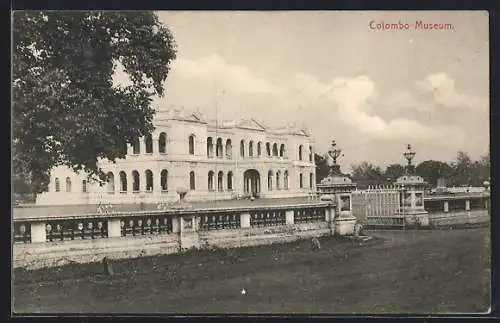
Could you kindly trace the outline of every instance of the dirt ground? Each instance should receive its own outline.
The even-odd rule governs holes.
[[[19,313],[218,313],[280,313],[389,314],[475,313],[488,311],[490,304],[490,228],[475,229],[403,231],[372,231],[373,240],[363,245],[330,237],[321,239],[321,250],[312,250],[310,239],[283,245],[275,245],[237,249],[193,252],[181,255],[173,255],[112,261],[114,276],[103,275],[103,264],[76,264],[63,267],[29,272],[20,269],[14,271],[13,296],[13,311]]]

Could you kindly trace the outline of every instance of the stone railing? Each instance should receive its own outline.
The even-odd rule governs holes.
[[[233,247],[289,241],[303,237],[319,236],[338,233],[343,234],[350,231],[345,229],[345,225],[354,226],[355,222],[339,226],[334,204],[329,202],[313,202],[305,204],[238,207],[203,209],[173,209],[149,211],[123,212],[112,212],[101,214],[88,214],[14,218],[14,266],[24,266],[33,268],[58,265],[63,258],[68,262],[90,262],[103,257],[120,258],[154,254],[175,253],[186,249],[218,246]]]

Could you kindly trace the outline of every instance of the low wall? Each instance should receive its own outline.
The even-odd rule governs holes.
[[[58,266],[74,262],[83,263],[101,261],[104,256],[114,259],[177,253],[191,248],[238,247],[287,242],[310,237],[334,234],[336,219],[334,205],[329,203],[317,203],[306,205],[296,205],[253,208],[200,210],[141,212],[123,214],[83,215],[70,217],[30,218],[14,220],[15,242],[13,246],[13,266],[31,269]]]

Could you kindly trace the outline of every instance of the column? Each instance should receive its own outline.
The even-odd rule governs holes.
[[[287,210],[285,214],[286,218],[286,225],[293,225],[294,223],[294,211],[292,210]]]
[[[449,203],[448,201],[444,201],[444,211],[445,213],[449,212]]]
[[[465,200],[465,209],[466,211],[470,211],[470,200]]]
[[[172,232],[175,233],[180,233],[181,229],[180,225],[181,219],[181,217],[179,216],[176,216],[172,217]]]
[[[127,178],[127,191],[129,194],[133,192],[133,183],[134,177],[133,179],[133,174],[132,172],[128,172],[127,174],[126,172]]]
[[[240,227],[243,228],[250,228],[250,214],[248,213],[243,213],[241,214],[240,215]]]
[[[108,236],[109,238],[114,237],[121,237],[121,222],[119,218],[109,218],[107,222]]]
[[[143,137],[142,136],[139,140],[140,152],[141,154],[145,154],[146,153],[146,149],[145,138]]]
[[[30,230],[31,238],[31,242],[34,243],[39,243],[46,242],[46,234],[45,223],[43,222],[35,222],[31,223],[31,232]]]
[[[154,156],[158,156],[159,154],[159,138],[157,137],[153,137],[152,140],[153,148],[152,146],[153,150],[153,154]]]

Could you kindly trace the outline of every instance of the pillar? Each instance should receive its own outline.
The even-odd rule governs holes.
[[[241,214],[240,215],[240,224],[241,228],[250,228],[250,214],[248,213],[243,213]]]
[[[449,212],[449,203],[448,201],[444,201],[444,211],[445,213]]]
[[[465,209],[466,211],[470,211],[470,200],[465,200]]]
[[[172,217],[172,232],[175,233],[180,233],[181,229],[180,225],[181,217],[177,216],[173,216],[175,217]]]
[[[286,218],[286,225],[293,225],[294,223],[294,211],[292,210],[287,210],[285,214]]]
[[[31,242],[34,243],[39,243],[46,242],[46,234],[45,223],[43,222],[32,222],[31,225],[31,232],[30,230],[31,238]]]
[[[107,222],[108,236],[109,238],[114,237],[120,237],[121,235],[121,220],[118,218],[109,218]]]
[[[145,138],[143,137],[139,139],[140,152],[141,154],[145,154],[146,153],[146,149]]]

